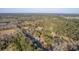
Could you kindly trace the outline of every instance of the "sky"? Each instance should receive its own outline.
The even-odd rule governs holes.
[[[78,14],[79,14],[79,8],[0,8],[0,13],[70,13],[73,14],[71,13]]]

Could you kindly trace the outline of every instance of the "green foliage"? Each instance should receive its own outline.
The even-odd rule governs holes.
[[[40,37],[42,34],[45,41],[48,45],[52,45],[53,44],[55,48],[55,45],[57,49],[57,47],[61,49],[62,49],[63,45],[66,46],[70,45],[69,46],[74,48],[74,46],[77,46],[75,47],[79,46],[78,43],[75,43],[79,41],[79,19],[68,19],[64,18],[65,16],[64,17],[58,16],[28,16],[22,17],[24,16],[19,17],[19,16],[17,17],[11,17],[13,18],[9,17],[11,18],[7,17],[3,17],[5,18],[0,17],[0,23],[2,20],[3,24],[5,22],[6,24],[6,22],[8,23],[13,22],[13,24],[14,24],[17,26],[16,30],[18,27],[20,31],[17,31],[17,34],[12,37],[8,38],[10,37],[5,37],[4,40],[1,40],[0,38],[0,50],[12,50],[27,51],[37,51],[39,50],[40,51],[44,49],[37,47],[35,47],[30,39],[24,35],[25,34],[21,32],[21,30],[25,32],[28,32],[32,34],[34,31],[35,36],[40,38]],[[42,29],[43,30],[36,29],[38,30],[34,30],[38,27],[41,27]],[[54,32],[56,34],[54,38],[53,36],[54,35],[50,33]],[[22,26],[23,27],[29,28],[27,29],[22,30]],[[72,42],[71,44],[71,40],[76,44],[74,45]],[[65,48],[68,49],[68,47]]]
[[[26,45],[25,47],[26,41],[25,40],[25,36],[22,35],[22,33],[18,33],[17,36],[17,42],[19,45],[20,50],[24,50],[22,51],[26,50]]]
[[[52,38],[51,37],[51,36],[46,35],[45,38],[44,38],[46,43],[48,44],[52,44],[53,42]]]

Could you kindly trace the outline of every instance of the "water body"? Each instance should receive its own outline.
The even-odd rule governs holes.
[[[49,49],[43,47],[41,43],[34,37],[30,34],[26,32],[27,33],[24,33],[26,37],[30,38],[30,39],[35,47],[35,45],[38,47],[44,50],[45,51],[49,51]]]

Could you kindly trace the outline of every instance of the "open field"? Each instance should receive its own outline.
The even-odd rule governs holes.
[[[24,14],[0,14],[0,50],[3,51],[78,51],[79,49],[79,15],[73,14],[75,15],[71,14],[26,14],[28,15]]]

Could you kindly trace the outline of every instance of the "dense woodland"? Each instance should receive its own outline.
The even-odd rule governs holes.
[[[29,16],[0,16],[0,50],[3,51],[78,51],[79,49],[79,20],[78,15],[76,19],[76,16],[67,16],[55,15],[57,16],[49,15],[50,16],[46,15],[45,16],[43,15],[33,15]]]

